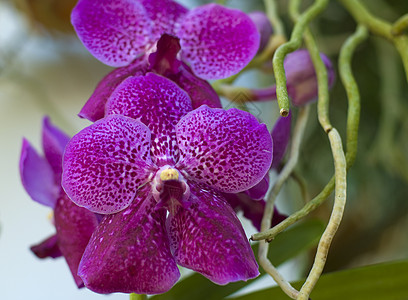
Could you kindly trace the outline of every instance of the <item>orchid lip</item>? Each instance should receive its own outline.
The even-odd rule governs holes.
[[[169,165],[165,165],[158,170],[152,181],[152,191],[153,195],[157,202],[160,202],[160,194],[163,190],[163,186],[165,182],[173,181],[177,181],[181,183],[183,190],[183,200],[188,200],[190,193],[190,189],[185,179],[179,170]]]

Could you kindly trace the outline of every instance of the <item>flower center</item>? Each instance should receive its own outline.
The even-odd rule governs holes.
[[[174,180],[178,180],[179,178],[179,173],[176,169],[170,168],[163,170],[160,173],[160,180],[163,181]]]
[[[190,194],[190,190],[184,178],[177,169],[173,168],[172,166],[166,165],[158,170],[152,183],[152,191],[155,198],[159,206],[163,206],[171,213],[175,213],[177,206],[181,205],[181,202],[188,199]]]

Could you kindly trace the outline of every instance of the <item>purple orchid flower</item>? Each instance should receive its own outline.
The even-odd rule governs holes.
[[[220,98],[208,82],[194,75],[190,68],[184,63],[177,59],[177,55],[181,48],[180,46],[179,39],[164,33],[157,43],[157,51],[150,54],[147,60],[145,56],[135,60],[132,64],[126,67],[116,69],[104,77],[97,86],[95,90],[79,114],[79,116],[94,122],[104,117],[106,103],[116,88],[128,77],[132,76],[144,75],[149,72],[153,72],[164,76],[170,79],[176,83],[189,95],[194,109],[204,104],[214,108],[222,108]]]
[[[309,53],[307,49],[299,49],[289,54],[285,57],[284,64],[288,94],[291,99],[291,103],[295,106],[302,106],[317,100],[318,94],[318,86],[316,73]],[[268,100],[276,100],[276,85],[271,85],[270,87],[250,90],[251,94],[253,100],[261,101]],[[328,85],[331,89],[336,79],[335,71],[329,58],[324,53],[319,53],[325,65],[328,77]]]
[[[269,174],[267,173],[263,179],[256,185],[250,189],[240,193],[232,194],[225,193],[223,194],[226,198],[229,204],[233,207],[236,212],[242,211],[245,218],[249,219],[257,230],[260,230],[262,220],[266,203],[264,198],[269,188]],[[271,166],[271,169],[278,169],[283,158],[290,140],[291,124],[291,111],[287,117],[279,117],[272,130],[271,135],[273,142],[273,158]],[[275,206],[271,226],[273,227],[285,219],[287,215],[280,213]]]
[[[284,62],[284,67],[287,80],[288,93],[294,106],[301,106],[317,99],[318,94],[317,79],[315,69],[308,50],[306,49],[300,49],[286,55]],[[335,79],[335,72],[329,58],[321,52],[320,56],[324,63],[327,71],[329,89],[333,86]]]
[[[236,193],[249,189],[262,180],[269,169],[272,159],[272,139],[265,125],[259,123],[251,114],[235,109],[226,110],[210,108],[204,105],[194,111],[188,94],[170,80],[154,73],[149,73],[144,76],[128,77],[114,92],[106,105],[106,117],[97,121],[74,136],[67,146],[64,157],[63,186],[68,195],[75,203],[92,211],[106,215],[94,233],[84,253],[78,272],[87,287],[97,293],[128,292],[151,294],[162,293],[170,289],[180,276],[177,264],[199,272],[217,284],[253,278],[259,274],[257,264],[242,227],[233,210],[221,193]]]
[[[96,216],[91,212],[74,204],[67,196],[61,188],[62,157],[65,146],[70,138],[51,124],[48,118],[43,119],[42,141],[45,157],[39,156],[33,147],[24,139],[21,153],[20,164],[20,173],[23,185],[27,192],[34,201],[47,206],[54,210],[54,219],[56,230],[56,234],[50,237],[39,244],[30,248],[38,258],[43,258],[50,257],[55,258],[64,256],[78,287],[83,287],[83,281],[77,274],[78,266],[86,246],[90,238],[98,223]]]
[[[78,36],[88,50],[98,59],[105,64],[115,67],[122,67],[130,65],[136,59],[152,50],[163,33],[170,34],[179,37],[182,50],[181,56],[185,62],[189,64],[196,75],[204,79],[217,79],[229,77],[243,68],[255,55],[259,47],[260,37],[255,25],[245,13],[235,9],[231,9],[215,4],[204,5],[189,11],[178,3],[168,0],[80,0],[72,12],[71,21]]]
[[[107,65],[118,67],[102,79],[89,100],[79,114],[79,116],[94,121],[103,117],[103,106],[113,91],[126,77],[141,75],[151,71],[167,77],[174,75],[172,79],[189,93],[195,109],[200,100],[207,99],[205,104],[211,107],[221,107],[218,96],[209,84],[202,79],[214,79],[227,77],[236,73],[244,67],[255,55],[259,45],[260,36],[255,25],[247,15],[240,11],[213,4],[201,6],[190,11],[172,0],[118,0],[112,1],[80,0],[71,15],[72,22],[80,39],[88,50],[98,59]],[[185,61],[190,67],[180,61],[176,56]],[[153,57],[156,49],[159,56]],[[162,35],[166,35],[160,46]]]
[[[270,38],[274,31],[269,19],[265,13],[261,11],[255,11],[248,14],[249,16],[255,24],[259,33],[260,33],[260,43],[258,51],[258,53],[262,52],[264,50],[268,43]]]

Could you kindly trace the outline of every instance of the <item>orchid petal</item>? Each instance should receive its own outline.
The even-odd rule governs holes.
[[[61,182],[62,164],[62,160],[64,149],[70,138],[70,137],[56,127],[52,125],[49,118],[45,117],[43,120],[42,141],[45,156],[53,171],[55,175],[55,182],[59,183]]]
[[[178,73],[181,61],[177,59],[177,55],[181,48],[177,37],[166,34],[163,34],[160,38],[157,43],[157,49],[155,53],[150,54],[148,59],[150,66],[149,65],[150,70],[156,73],[167,77],[172,74]]]
[[[149,128],[151,132],[152,147],[151,150],[153,161],[159,166],[172,163],[177,160],[179,155],[175,135],[175,126],[180,119],[188,112],[192,110],[191,101],[187,94],[173,82],[166,78],[153,73],[148,73],[144,76],[131,77],[125,80],[113,93],[106,106],[106,115],[118,114],[130,117],[139,120]]]
[[[258,200],[263,199],[267,192],[269,188],[269,174],[267,173],[261,181],[257,184],[251,188],[245,191],[244,192],[251,198],[255,200]]]
[[[247,193],[239,193],[233,194],[227,193],[223,193],[223,195],[227,201],[232,207],[236,212],[242,211],[245,218],[251,221],[254,227],[259,231],[261,230],[261,224],[264,213],[266,203],[263,199],[259,200],[252,199]],[[274,211],[271,225],[272,227],[276,225],[282,221],[287,218],[287,215],[281,214],[274,206]]]
[[[177,140],[180,151],[180,160],[176,168],[184,171],[186,178],[206,184],[219,191],[232,193],[244,191],[254,186],[263,178],[270,167],[272,159],[272,140],[265,124],[260,124],[255,117],[248,113],[234,108],[226,111],[221,109],[211,109],[204,105],[188,114],[180,120],[176,127]]]
[[[277,169],[281,161],[285,153],[290,140],[291,126],[291,117],[292,119],[291,113],[286,117],[279,117],[275,124],[271,134],[273,142],[273,160],[270,168]]]
[[[78,287],[83,287],[83,281],[77,274],[80,261],[91,236],[98,224],[97,218],[95,214],[84,208],[82,208],[76,205],[68,198],[66,194],[63,194],[58,201],[54,212],[55,224],[57,232],[58,242],[59,248],[65,258],[76,283]]]
[[[257,29],[260,34],[260,43],[258,51],[258,53],[262,52],[264,50],[268,43],[270,38],[274,31],[271,23],[268,17],[264,12],[260,11],[255,11],[248,14],[248,15],[254,23],[256,25]]]
[[[284,66],[287,82],[288,92],[294,106],[301,106],[317,99],[318,93],[317,79],[315,69],[309,53],[307,49],[300,49],[286,55],[284,62]],[[329,58],[322,53],[319,54],[326,68],[329,88],[331,88],[335,79],[335,72]]]
[[[162,34],[165,33],[175,35],[174,27],[179,18],[183,16],[188,10],[184,7],[176,2],[171,0],[138,0],[138,2],[142,3],[146,11],[148,17],[153,21],[154,25],[152,29],[152,35],[155,39],[159,39]]]
[[[195,76],[189,67],[183,63],[179,69],[179,73],[172,75],[168,76],[171,80],[177,83],[181,88],[187,92],[191,99],[193,108],[194,110],[202,105],[206,105],[212,108],[222,108],[221,102],[219,96],[208,82],[199,78],[200,77]]]
[[[116,214],[106,216],[93,235],[81,261],[78,272],[88,288],[99,293],[109,293],[116,292],[146,294],[155,294],[165,292],[171,288],[180,276],[176,263],[170,252],[169,242],[165,227],[166,210],[162,209],[155,210],[156,202],[150,194],[150,188],[148,184],[138,192],[135,201],[125,210]]]
[[[132,202],[137,189],[146,182],[153,167],[150,155],[150,131],[145,125],[138,121],[122,116],[109,116],[98,121],[81,131],[71,139],[66,148],[64,156],[63,167],[62,185],[68,195],[77,205],[85,207],[94,212],[104,214],[114,213],[124,209]]]
[[[43,259],[48,257],[55,258],[61,257],[62,255],[58,245],[58,239],[56,234],[55,234],[43,241],[38,244],[31,246],[30,249],[37,257]]]
[[[204,79],[219,79],[228,77],[237,73],[247,65],[255,55],[258,49],[260,41],[260,35],[255,25],[249,17],[244,13],[238,10],[224,7],[217,4],[209,4],[194,9],[188,12],[181,20],[179,25],[176,29],[176,34],[180,39],[183,59],[190,64],[193,71],[196,75]]]
[[[54,174],[52,168],[45,158],[39,156],[35,149],[30,144],[26,139],[23,139],[23,143],[21,152],[19,168],[20,168],[20,174],[23,186],[33,200],[41,204],[54,208],[59,194],[60,186],[56,184]]]
[[[98,84],[96,88],[91,96],[85,104],[78,115],[82,118],[85,118],[93,122],[94,122],[104,117],[105,113],[105,107],[106,103],[113,92],[117,87],[123,81],[130,76],[134,76],[141,75],[145,73],[147,69],[147,60],[146,56],[141,56],[133,61],[132,63],[127,66],[120,68],[118,68],[107,74]]]
[[[188,201],[183,202],[183,206],[177,206],[174,215],[169,214],[168,225],[172,251],[179,265],[195,270],[216,283],[223,285],[234,281],[251,279],[259,275],[258,266],[241,224],[237,218],[235,213],[222,196],[213,190],[190,184],[191,194]]]
[[[133,0],[80,0],[72,11],[71,17],[71,21],[79,38],[92,55],[105,64],[115,67],[119,67],[126,66],[143,53],[144,53],[148,45],[152,44],[150,28],[152,27],[152,22],[149,18],[142,4]]]

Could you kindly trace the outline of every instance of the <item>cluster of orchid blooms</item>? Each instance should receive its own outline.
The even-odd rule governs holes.
[[[80,0],[72,12],[72,23],[82,43],[99,61],[117,68],[103,78],[79,114],[94,123],[70,138],[51,124],[48,118],[44,118],[42,136],[44,157],[40,156],[27,141],[23,141],[20,168],[23,185],[32,199],[53,209],[56,234],[30,249],[39,257],[65,257],[77,285],[99,293],[122,292],[126,293],[155,294],[168,291],[181,276],[177,265],[194,270],[221,285],[258,276],[258,265],[236,212],[241,209],[259,230],[265,204],[263,199],[269,187],[269,169],[278,169],[290,137],[290,117],[280,117],[271,132],[252,115],[237,109],[223,110],[218,95],[206,80],[226,78],[241,71],[265,44],[273,31],[265,15],[258,12],[251,15],[215,4],[209,4],[190,10],[171,0]],[[300,50],[288,55],[285,61],[288,89],[294,105],[302,105],[316,98],[316,77],[307,51]],[[322,55],[329,72],[329,82],[333,82],[331,63]],[[284,217],[276,213],[273,222],[278,222]]]

